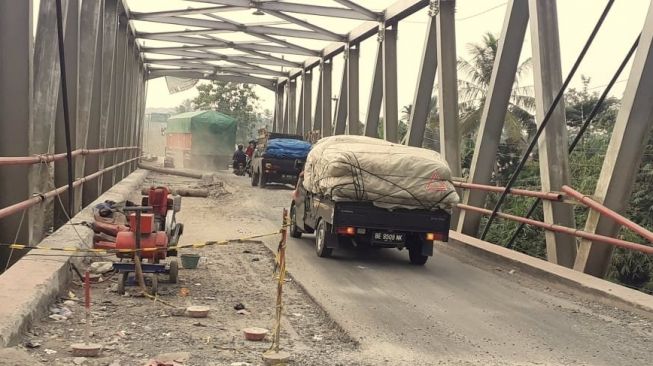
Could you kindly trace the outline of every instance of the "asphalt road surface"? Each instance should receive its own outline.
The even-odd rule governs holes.
[[[287,251],[288,268],[291,274],[346,332],[359,341],[363,358],[378,364],[403,365],[653,365],[653,315],[646,317],[597,303],[561,290],[553,284],[537,281],[503,266],[486,263],[474,258],[458,258],[438,251],[424,267],[409,265],[407,252],[388,249],[364,251],[334,251],[334,258],[318,258],[315,253],[313,235],[306,235],[301,239],[290,239]],[[230,185],[233,215],[241,218],[247,234],[272,230],[280,224],[282,208],[290,206],[291,187],[251,187],[248,178],[225,173],[221,177]],[[275,240],[267,240],[270,248],[277,248]]]

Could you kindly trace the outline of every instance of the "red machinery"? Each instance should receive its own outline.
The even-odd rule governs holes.
[[[117,256],[122,261],[114,264],[114,268],[122,274],[119,284],[118,292],[122,294],[129,279],[129,273],[135,271],[135,262],[123,262],[122,259],[135,259],[134,250],[139,249],[140,260],[147,259],[148,263],[141,264],[144,273],[152,273],[152,292],[155,293],[158,281],[156,275],[160,273],[168,274],[171,283],[177,283],[178,264],[176,260],[170,261],[169,268],[159,262],[169,256],[177,256],[177,250],[168,248],[177,245],[180,236],[183,232],[183,225],[176,222],[175,214],[181,209],[181,196],[170,196],[170,191],[165,187],[152,187],[142,201],[142,206],[124,207],[130,226],[112,224],[96,221],[93,226],[95,231],[116,238],[111,241],[98,237],[94,244],[94,248],[111,249],[117,250]]]

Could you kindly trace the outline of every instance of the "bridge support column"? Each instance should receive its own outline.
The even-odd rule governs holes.
[[[469,180],[473,183],[484,184],[489,184],[496,161],[496,157],[511,93],[515,78],[528,21],[528,3],[520,0],[511,0],[508,5],[495,61],[486,100],[484,104],[471,165]],[[458,231],[466,235],[477,236],[480,225],[481,215],[470,211],[460,210]],[[487,195],[486,191],[476,190],[467,190],[463,197],[463,203],[477,207],[484,207]]]
[[[332,60],[323,60],[321,72],[320,76],[322,84],[322,98],[321,105],[322,109],[321,111],[322,115],[321,119],[322,123],[321,128],[321,136],[324,137],[332,135],[332,105],[331,101],[332,85]]]
[[[431,98],[433,91],[438,60],[437,55],[437,28],[435,18],[439,10],[436,1],[432,0],[429,9],[429,16],[426,35],[418,78],[410,116],[406,142],[408,146],[422,147],[425,133],[428,116],[431,108]]]
[[[316,99],[312,129],[314,131],[321,130],[322,122],[322,105],[323,101],[322,94],[323,90],[322,89],[322,79],[320,74],[320,78],[318,79],[318,83]],[[322,69],[322,62],[320,65],[320,69]]]
[[[383,99],[383,30],[380,28],[377,45],[377,55],[376,55],[374,71],[371,87],[365,125],[365,136],[374,137],[379,137],[378,131],[380,112]]]
[[[288,133],[288,127],[289,105],[289,96],[290,80],[288,80],[284,85],[284,92],[285,96],[284,105],[284,111],[283,115],[282,124],[280,127],[280,132],[283,133]]]
[[[87,144],[93,97],[95,69],[95,65],[100,14],[101,1],[83,1],[81,5],[81,12],[79,20],[79,44],[77,84],[77,122],[75,132],[76,135],[74,149],[80,149],[87,148]],[[75,170],[74,179],[84,177],[86,156],[79,156],[74,160]],[[75,189],[75,211],[78,212],[82,209],[82,194],[83,186],[80,186]]]
[[[347,74],[347,105],[348,133],[351,135],[360,135],[359,116],[359,56],[360,44],[356,45],[349,45],[348,50],[348,55],[346,64]]]
[[[304,94],[305,90],[304,85],[304,73],[302,73],[302,85],[300,90],[300,94],[298,107],[297,114],[297,121],[295,127],[294,133],[296,134],[300,134],[301,135],[303,131],[304,119]]]
[[[124,111],[125,107],[126,93],[128,82],[128,38],[127,34],[128,20],[121,15],[119,18],[119,23],[117,33],[117,38],[118,66],[116,74],[117,82],[117,93],[114,107],[115,113],[114,118],[116,119],[114,141],[114,147],[123,146],[126,125]],[[112,178],[111,187],[122,179],[119,168],[112,171]],[[121,152],[115,152],[113,158],[114,165],[122,161],[122,156]]]
[[[343,68],[343,74],[341,79],[340,90],[336,106],[335,119],[334,134],[337,135],[345,134],[346,129],[346,125],[348,105],[348,78],[347,62],[348,57],[346,49],[344,55],[345,61],[345,65]]]
[[[289,102],[288,106],[289,108],[287,130],[286,132],[291,133],[296,127],[296,116],[295,114],[297,109],[296,106],[296,92],[297,82],[294,80],[288,80],[288,86],[289,84],[288,92],[288,96]]]
[[[458,96],[457,63],[455,39],[455,0],[450,1],[441,1],[438,15],[436,16],[438,61],[439,101],[440,106],[439,111],[441,151],[441,155],[447,162],[454,177],[461,177],[460,148],[460,137],[458,125]],[[451,225],[455,228],[457,216],[453,215]]]
[[[29,156],[29,129],[32,122],[32,72],[31,68],[33,56],[32,39],[32,1],[0,1],[0,109],[2,116],[0,123],[0,156]],[[2,166],[0,172],[0,207],[5,207],[29,197],[28,184],[28,168],[24,166]],[[29,223],[27,219],[21,220],[21,213],[0,220],[0,243],[27,243],[29,238],[28,229]],[[3,259],[9,255],[9,248],[3,247],[0,252]],[[4,270],[5,262],[3,262],[0,270]]]
[[[298,131],[300,135],[306,136],[310,130],[312,126],[312,119],[311,115],[312,109],[312,78],[313,70],[305,70],[303,74],[302,91],[303,89],[303,117],[302,130]]]
[[[60,91],[61,87],[58,50],[56,2],[44,0],[40,2],[34,49],[33,68],[33,115],[29,137],[29,155],[54,153],[55,131],[55,122]],[[52,217],[46,217],[46,212],[51,212],[52,201],[51,199],[34,207],[29,210],[30,244],[36,244],[42,240],[48,227],[51,225]],[[52,164],[38,164],[29,167],[29,188],[31,193],[42,193],[51,190],[54,185],[50,176],[50,169]],[[68,1],[62,1],[63,22],[65,28]]]
[[[273,124],[273,132],[280,132],[282,128],[284,115],[283,112],[283,108],[284,88],[280,86],[276,86],[275,108],[275,112]]]
[[[64,45],[67,92],[67,97],[59,92],[59,98],[56,122],[55,123],[55,152],[60,153],[66,152],[65,130],[63,108],[63,98],[66,97],[68,102],[70,130],[70,140],[72,149],[75,149],[76,143],[77,107],[77,86],[79,35],[79,0],[69,0],[67,11],[63,9],[67,13],[64,31]],[[68,221],[67,215],[73,216],[76,212],[68,212],[68,195],[75,193],[66,191],[61,194],[54,201],[54,228],[57,229]],[[68,167],[66,159],[54,164],[55,184],[56,187],[67,185],[67,172],[69,168],[74,169],[74,167]],[[75,203],[74,207],[78,207]]]
[[[529,0],[530,23],[535,85],[536,109],[536,119],[540,124],[562,84],[556,2],[551,0]],[[543,191],[559,191],[562,186],[570,182],[567,147],[569,142],[566,129],[564,104],[561,100],[554,111],[542,137],[538,142],[540,173]],[[567,235],[546,231],[547,258],[551,262],[567,267],[572,267],[576,256],[576,239]],[[575,221],[572,207],[562,203],[554,203],[550,201],[543,201],[545,223],[575,227]]]
[[[391,29],[383,28],[383,39],[382,43],[383,53],[383,96],[384,118],[384,139],[391,142],[398,142],[398,117],[397,72],[397,57],[396,53],[397,31],[397,25],[395,22]]]
[[[96,149],[100,147],[100,133],[101,115],[102,93],[103,41],[102,33],[104,30],[104,8],[101,1],[100,5],[98,24],[98,29],[102,31],[96,31],[97,42],[94,54],[95,56],[93,72],[93,85],[92,90],[90,116],[86,147],[89,149]],[[92,181],[84,184],[82,194],[82,207],[86,206],[96,199],[100,194],[97,182]],[[85,157],[84,168],[84,176],[97,172],[99,169],[99,155],[91,155]]]
[[[641,160],[653,127],[653,82],[653,11],[653,3],[649,8],[636,53],[634,57],[629,77],[606,154],[593,198],[607,207],[623,214],[627,209],[636,175],[640,167]],[[582,240],[580,246],[574,269],[599,277],[604,277],[610,267],[613,247],[606,244]],[[621,226],[610,219],[600,216],[596,211],[590,210],[584,231],[607,236],[616,236]]]

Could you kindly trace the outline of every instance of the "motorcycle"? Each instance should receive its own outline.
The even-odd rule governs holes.
[[[246,172],[245,166],[246,165],[242,163],[238,163],[234,162],[233,167],[233,173],[238,176],[244,176]]]

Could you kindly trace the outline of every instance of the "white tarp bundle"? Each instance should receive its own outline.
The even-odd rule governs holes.
[[[305,164],[303,185],[308,191],[338,200],[354,200],[371,201],[377,206],[389,208],[399,207],[432,209],[439,208],[449,209],[460,199],[451,182],[451,173],[447,164],[436,151],[396,144],[370,137],[341,135],[321,139],[313,146]]]

